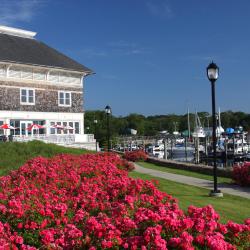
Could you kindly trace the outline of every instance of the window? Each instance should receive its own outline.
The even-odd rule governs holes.
[[[33,89],[20,89],[20,100],[21,104],[26,105],[34,105],[35,103],[35,90]]]
[[[51,82],[59,82],[59,73],[57,72],[50,72],[48,76],[48,81]]]
[[[71,93],[69,92],[65,92],[62,91],[58,92],[58,98],[59,100],[58,99],[59,106],[71,106]]]
[[[46,73],[44,71],[34,70],[33,71],[33,78],[34,80],[38,80],[42,81],[45,80]]]
[[[78,74],[64,73],[60,73],[59,78],[59,82],[64,83],[80,84],[81,84],[81,76],[77,75]]]
[[[10,131],[11,135],[20,135],[20,120],[10,120],[10,125],[16,128],[17,129],[11,129]]]
[[[4,134],[4,130],[2,129],[0,129],[0,135]],[[4,122],[2,121],[0,121],[0,126],[4,124]]]
[[[21,78],[23,79],[27,79],[32,80],[33,76],[32,70],[28,69],[22,69],[21,74]]]
[[[6,67],[4,65],[0,65],[0,77],[6,77]]]
[[[21,69],[22,68],[13,66],[9,68],[9,72],[8,76],[14,78],[21,78]]]
[[[80,134],[80,127],[79,129],[80,124],[79,122],[67,121],[63,121],[59,122],[55,121],[54,122],[50,122],[50,134],[65,134],[63,135],[72,134]],[[60,127],[58,128],[53,128],[54,125],[58,125]]]
[[[79,134],[80,132],[79,126],[79,122],[75,122],[75,134]]]

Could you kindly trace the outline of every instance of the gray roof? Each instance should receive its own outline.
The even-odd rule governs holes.
[[[84,66],[63,54],[41,42],[37,40],[28,38],[21,37],[5,34],[0,33],[0,61],[8,62],[12,62],[32,65],[47,66],[47,67],[60,68],[76,71],[85,72],[89,74],[93,73],[92,70]]]

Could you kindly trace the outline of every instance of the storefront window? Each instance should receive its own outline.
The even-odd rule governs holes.
[[[55,134],[56,132],[55,131],[56,129],[51,126],[55,125],[55,122],[51,122],[50,125],[50,134]]]
[[[63,133],[66,134],[68,133],[68,129],[63,129]],[[67,122],[63,122],[63,127],[67,127]]]
[[[11,135],[20,135],[20,121],[16,120],[10,120],[10,125],[16,128],[17,129],[11,129],[10,132]]]
[[[63,130],[61,129],[57,129],[56,133],[58,134],[62,134],[63,132]],[[56,124],[62,126],[61,122],[57,122]]]
[[[79,122],[75,122],[75,134],[79,134],[80,133],[79,126]]]
[[[50,122],[50,134],[66,134],[64,135],[71,134],[79,134],[80,132],[80,123],[78,122],[65,122],[67,121],[62,122],[58,122],[54,121],[56,122]],[[60,129],[52,128],[53,125],[57,125],[65,127],[64,129]],[[74,129],[71,129],[72,128]]]
[[[74,122],[70,122],[68,123],[70,127],[74,128],[73,123]],[[73,128],[72,130],[71,128],[69,131],[70,134],[73,134],[74,132]]]

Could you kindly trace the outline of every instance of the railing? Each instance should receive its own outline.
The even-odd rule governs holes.
[[[72,134],[62,135],[52,135],[40,134],[37,134],[28,136],[17,135],[13,136],[13,141],[25,142],[34,140],[38,140],[43,141],[47,143],[51,143],[68,145],[76,143],[91,143],[95,142],[95,139],[93,134],[76,135]]]
[[[90,142],[95,142],[95,139],[93,134],[87,134],[87,141]]]
[[[13,136],[13,141],[25,142],[34,140],[38,140],[43,141],[47,143],[64,144],[71,144],[75,143],[75,136],[73,135],[52,135],[38,134],[40,135],[24,136]]]

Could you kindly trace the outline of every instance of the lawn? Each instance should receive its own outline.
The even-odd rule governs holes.
[[[0,176],[8,174],[12,170],[16,169],[24,164],[28,160],[37,156],[51,157],[57,154],[63,153],[78,154],[82,154],[87,152],[86,150],[80,149],[69,148],[52,144],[47,144],[40,141],[32,141],[28,142],[10,142],[0,143]]]
[[[153,169],[165,172],[182,175],[187,176],[194,177],[202,179],[209,180],[213,181],[213,176],[205,174],[195,172],[187,170],[177,169],[172,168],[158,165],[152,163],[144,162],[137,162],[137,164],[141,166],[149,169]],[[218,183],[232,183],[232,179],[230,178],[222,177],[218,177],[217,179]]]
[[[188,185],[178,183],[160,178],[150,176],[150,175],[138,173],[139,172],[131,172],[129,175],[134,178],[138,178],[146,180],[158,180],[159,182],[158,188],[162,191],[167,193],[178,199],[180,207],[184,210],[187,210],[188,206],[193,205],[198,207],[202,207],[211,204],[220,215],[223,223],[227,222],[228,220],[232,220],[241,224],[245,219],[250,217],[250,200],[236,196],[225,194],[223,198],[214,198],[208,196],[209,190]]]
[[[159,189],[162,191],[170,194],[177,198],[178,198],[181,209],[187,209],[188,206],[192,204],[196,206],[203,206],[210,204],[214,206],[221,216],[223,223],[230,219],[240,223],[246,218],[250,216],[250,200],[230,195],[226,195],[223,199],[212,198],[208,196],[208,190],[200,188],[177,183],[159,178],[153,178],[152,176],[133,172],[129,175],[135,178],[148,179],[146,180],[155,179],[159,180]],[[7,175],[11,170],[16,169],[22,165],[28,160],[37,156],[51,157],[57,154],[63,153],[78,154],[82,154],[90,151],[79,149],[68,148],[52,144],[48,144],[38,141],[30,141],[32,142],[22,143],[12,142],[0,143],[0,175]],[[187,171],[166,168],[147,163],[140,163],[142,166],[157,169],[163,171],[171,171],[171,173],[183,174],[200,178],[204,177],[205,178],[210,178],[209,176]]]

